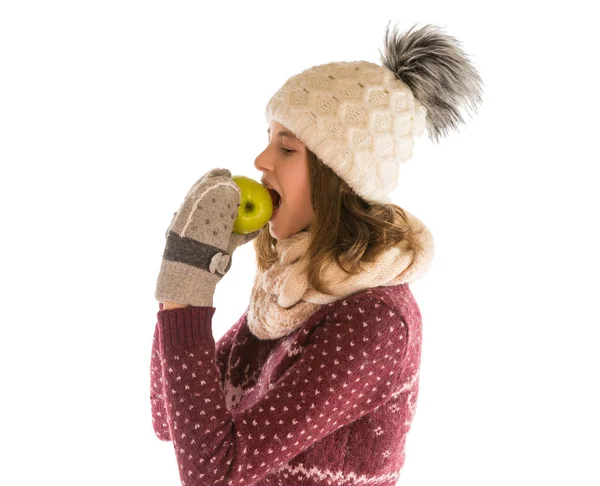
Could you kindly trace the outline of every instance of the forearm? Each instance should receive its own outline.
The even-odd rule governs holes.
[[[180,308],[189,307],[186,305],[184,305],[173,302],[172,302],[167,301],[162,303],[163,305],[163,310],[167,310],[176,308]]]

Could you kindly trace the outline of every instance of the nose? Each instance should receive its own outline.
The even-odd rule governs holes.
[[[268,155],[268,146],[263,152],[256,157],[254,164],[256,169],[262,172],[268,172],[273,170],[273,162],[272,158]]]

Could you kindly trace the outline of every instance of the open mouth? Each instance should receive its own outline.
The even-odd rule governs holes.
[[[277,210],[281,204],[281,197],[277,191],[266,186],[265,187],[267,188],[272,199],[273,207],[273,211]]]
[[[269,190],[273,203],[273,211],[277,210],[279,207],[281,203],[281,196],[274,190]]]

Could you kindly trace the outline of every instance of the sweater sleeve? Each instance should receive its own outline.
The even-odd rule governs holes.
[[[407,347],[408,331],[400,315],[387,305],[366,297],[352,307],[345,308],[314,328],[300,357],[268,390],[258,402],[233,414],[226,408],[225,397],[219,381],[212,330],[213,307],[193,307],[163,311],[158,314],[159,341],[162,355],[162,374],[165,386],[165,400],[168,410],[168,427],[172,437],[182,485],[187,486],[242,484],[248,486],[255,484],[327,435],[369,413],[387,401],[394,389]]]
[[[158,322],[155,327],[152,348],[150,371],[150,396],[152,421],[155,434],[161,441],[170,441],[171,437],[168,426],[167,419],[167,413],[164,398],[164,389],[162,377],[162,370],[160,352],[158,341]]]
[[[158,338],[158,322],[155,327],[152,346],[150,373],[150,396],[152,420],[154,430],[157,437],[163,441],[171,441],[171,436],[168,428],[166,407],[164,397],[164,388],[163,384],[160,348]],[[229,358],[234,341],[236,332],[242,321],[243,315],[241,319],[224,334],[216,344],[216,353],[217,367],[219,371],[220,381],[221,386],[224,387]],[[163,311],[163,305],[159,302],[159,310]]]

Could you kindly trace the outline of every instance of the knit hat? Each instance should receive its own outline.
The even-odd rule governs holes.
[[[401,36],[395,30],[390,36],[388,23],[384,40],[385,52],[380,65],[368,61],[334,62],[311,67],[289,78],[270,99],[266,108],[266,119],[269,124],[274,120],[288,129],[368,203],[390,204],[390,195],[398,185],[400,164],[412,156],[415,135],[419,137],[427,126],[431,141],[436,141],[463,120],[458,109],[463,102],[476,112],[475,103],[481,103],[481,79],[454,38],[440,32],[438,26],[428,25],[414,32],[414,25]]]

